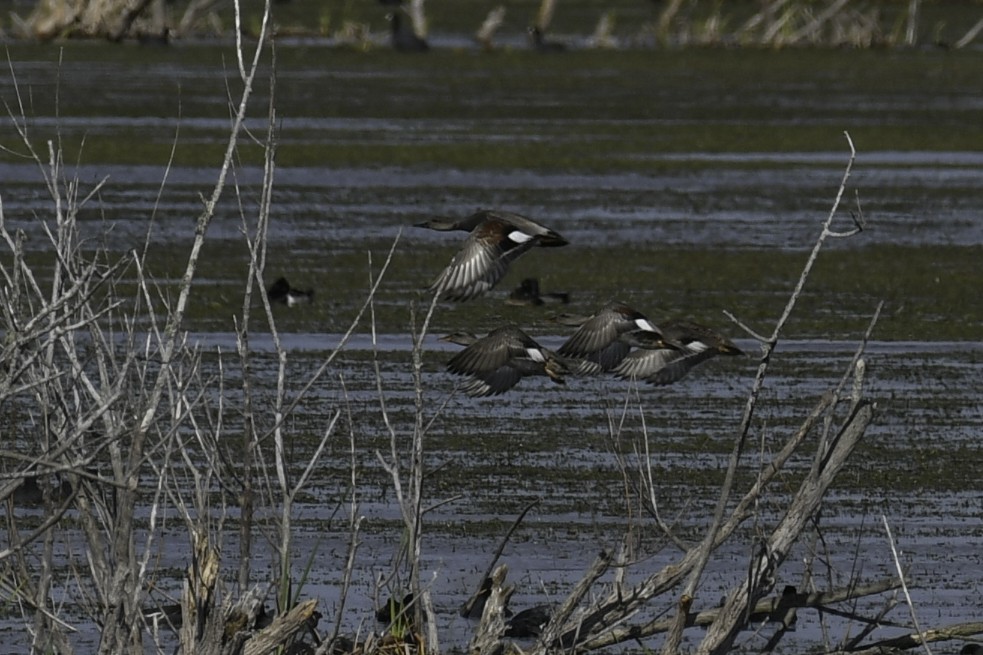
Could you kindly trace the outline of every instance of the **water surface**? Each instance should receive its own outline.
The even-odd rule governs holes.
[[[504,207],[542,220],[572,241],[568,248],[527,255],[493,294],[462,306],[439,305],[423,366],[427,433],[427,503],[444,503],[426,516],[425,579],[432,582],[444,647],[464,648],[473,628],[456,615],[511,521],[529,502],[538,501],[505,551],[517,607],[561,599],[600,548],[614,548],[634,520],[634,581],[679,557],[626,496],[622,460],[634,471],[635,449],[647,433],[660,504],[685,540],[698,540],[716,498],[757,361],[754,356],[712,362],[672,388],[656,389],[611,379],[572,380],[563,386],[531,379],[503,398],[474,400],[451,394],[456,381],[441,369],[455,348],[435,341],[436,334],[462,328],[480,332],[514,321],[554,348],[565,338],[547,308],[507,307],[502,298],[526,275],[573,296],[569,311],[587,313],[612,297],[624,298],[654,318],[680,314],[711,323],[753,354],[756,344],[721,314],[728,309],[763,333],[771,329],[830,208],[849,157],[845,129],[859,149],[836,229],[851,229],[850,210],[867,221],[863,234],[829,243],[777,353],[738,483],[744,486],[823,392],[838,382],[878,301],[888,301],[867,353],[868,393],[879,405],[878,418],[833,491],[818,523],[819,541],[805,540],[781,570],[778,585],[802,585],[805,561],[815,555],[836,574],[816,581],[821,588],[843,585],[850,570],[866,581],[892,576],[895,567],[880,517],[891,524],[919,613],[932,626],[978,619],[983,580],[979,436],[983,432],[980,274],[983,128],[979,122],[978,61],[963,52],[583,52],[549,60],[518,52],[489,57],[446,52],[422,59],[297,47],[279,50],[277,92],[279,144],[267,273],[316,290],[311,308],[274,308],[288,362],[288,397],[293,398],[338,341],[368,287],[369,253],[374,271],[398,237],[392,267],[376,300],[376,343],[363,322],[339,359],[298,405],[287,426],[295,467],[305,459],[336,410],[350,417],[330,446],[296,512],[297,555],[316,554],[303,597],[317,597],[327,618],[338,608],[350,490],[348,430],[355,434],[359,514],[366,516],[344,627],[352,631],[370,625],[377,578],[387,572],[401,533],[393,492],[375,454],[390,449],[382,400],[402,444],[412,429],[410,304],[427,302],[422,290],[450,258],[459,237],[409,227],[430,215],[463,215],[479,207]],[[50,50],[11,48],[31,136],[43,154],[45,139],[60,139],[66,149],[64,175],[86,190],[109,178],[79,214],[87,233],[118,255],[149,242],[149,270],[168,285],[180,278],[201,201],[213,182],[228,125],[226,93],[235,68],[221,48],[179,48],[159,54],[67,46],[60,71]],[[224,387],[213,377],[207,392],[226,398],[228,448],[238,445],[242,400],[231,317],[241,314],[246,252],[240,233],[254,224],[262,170],[257,148],[244,144],[234,183],[217,210],[186,326],[211,376],[221,356]],[[810,455],[805,449],[739,536],[714,556],[694,609],[711,608],[742,576],[758,535],[777,522]],[[6,226],[27,232],[30,260],[45,272],[46,240],[41,223],[52,211],[37,167],[5,151],[0,154],[0,192]],[[176,592],[188,560],[187,535],[175,523],[159,539],[159,588]],[[257,397],[272,401],[277,362],[264,323],[254,317],[250,341]],[[818,614],[806,610],[782,647],[793,653],[822,641]],[[263,81],[247,128],[263,134],[268,86]],[[57,534],[61,554],[78,542],[78,529],[67,520]],[[223,543],[223,567],[232,575],[236,542],[230,530]],[[24,448],[34,433],[25,413],[13,425]],[[757,650],[771,630],[742,635],[740,646]],[[4,123],[0,143],[16,153],[24,150]],[[256,571],[266,573],[271,551],[264,543],[257,554]],[[608,429],[628,402],[628,417],[617,438]],[[827,616],[835,636],[859,630]],[[258,422],[272,425],[270,405],[256,404]],[[3,78],[0,93],[10,104],[12,79]],[[675,603],[667,598],[650,609],[653,617]],[[906,625],[908,613],[897,608],[889,617]],[[863,601],[872,615],[883,597]],[[374,363],[384,379],[379,397]]]

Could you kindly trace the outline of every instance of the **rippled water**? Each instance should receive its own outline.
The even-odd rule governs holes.
[[[478,207],[501,206],[540,218],[585,250],[665,246],[768,253],[810,248],[842,175],[848,155],[840,132],[879,124],[886,114],[922,111],[955,122],[981,106],[975,93],[943,98],[899,93],[884,97],[860,87],[827,97],[823,106],[798,81],[747,96],[778,113],[770,118],[716,117],[737,131],[751,123],[828,128],[830,146],[824,149],[699,149],[626,153],[609,172],[570,167],[442,166],[438,163],[283,164],[277,173],[270,241],[286,261],[303,261],[308,279],[319,279],[318,303],[331,304],[334,258],[389,240],[423,215],[465,213]],[[600,548],[615,548],[628,524],[623,474],[616,455],[641,439],[643,410],[662,507],[685,539],[698,539],[717,493],[757,361],[751,357],[713,361],[672,388],[638,388],[639,410],[631,384],[611,379],[570,380],[564,387],[533,378],[502,398],[473,400],[454,394],[427,434],[428,502],[444,503],[427,515],[424,578],[433,588],[444,647],[464,648],[472,630],[455,610],[466,599],[512,520],[528,502],[538,501],[504,552],[518,607],[561,599]],[[819,588],[843,585],[850,570],[867,582],[896,574],[881,516],[891,523],[918,613],[932,626],[979,619],[983,598],[983,499],[979,483],[983,346],[980,342],[877,341],[867,350],[868,392],[880,407],[878,418],[832,492],[819,523],[822,568],[837,572]],[[414,399],[405,312],[401,324],[385,325],[374,352],[367,329],[360,329],[338,362],[299,405],[288,426],[299,462],[337,408],[351,414],[361,481],[358,512],[366,517],[345,629],[370,621],[376,577],[386,573],[402,532],[392,491],[375,455],[389,446],[372,364],[376,358],[384,379],[383,399],[401,438],[408,438]],[[831,246],[862,249],[885,245],[983,246],[979,188],[983,188],[983,150],[865,149],[861,146],[851,183],[860,189],[869,225],[864,239]],[[575,143],[588,152],[611,128],[681,130],[702,121],[671,116],[705,107],[712,92],[696,82],[691,97],[677,87],[668,115],[649,119],[435,118],[372,108],[363,114],[319,116],[297,111],[283,119],[283,146],[312,143],[327,151],[372,147],[422,149],[430,144]],[[89,187],[107,175],[110,181],[81,216],[93,231],[110,225],[106,244],[118,252],[141,245],[149,229],[154,247],[172,248],[190,240],[200,200],[215,174],[208,165],[175,165],[166,174],[163,160],[125,165],[110,157],[67,170]],[[749,477],[826,389],[837,383],[856,346],[852,341],[793,339],[781,342],[742,472]],[[320,598],[322,614],[334,618],[345,552],[350,454],[346,437],[331,445],[296,513],[298,554],[317,553],[303,595]],[[135,132],[167,144],[176,122],[135,107],[153,103],[160,91],[145,78],[133,88],[122,88],[92,115],[32,118],[32,129],[99,138]],[[758,533],[780,518],[798,471],[811,461],[807,451],[789,465],[790,472],[738,538],[714,556],[694,609],[711,608],[744,573]],[[187,84],[181,128],[193,142],[216,143],[228,122],[202,107],[224,106],[223,70],[160,64],[154,71],[160,78]],[[0,192],[6,224],[29,233],[29,248],[41,250],[45,239],[37,219],[50,209],[35,167],[6,155],[0,157]],[[278,310],[278,318],[295,326],[283,336],[293,395],[339,340],[338,331]],[[433,275],[451,251],[447,235],[406,229],[401,245],[414,286]],[[455,347],[427,338],[424,385],[428,420],[453,391],[455,380],[441,369]],[[353,71],[284,70],[282,84],[346,80],[354,86],[402,79],[382,61]],[[679,557],[642,518],[632,580],[654,571]],[[243,258],[237,205],[228,194],[208,235],[220,254]],[[161,537],[161,588],[177,589],[187,558],[187,537],[177,528]],[[276,366],[271,340],[259,332],[250,339],[259,394],[271,398]],[[228,315],[217,311],[216,330],[190,334],[213,367],[216,351],[235,352]],[[793,653],[823,639],[817,612],[806,610],[782,647]],[[808,544],[802,544],[782,569],[777,585],[801,585]],[[68,63],[73,85],[95,84],[99,76],[128,69],[119,63],[88,69]],[[50,64],[18,64],[21,84],[51,84]],[[254,201],[262,169],[247,163],[235,173],[249,203]],[[225,389],[231,408],[241,402],[235,361],[226,355]],[[428,91],[401,86],[385,103],[414,107]],[[545,88],[511,102],[539,107],[557,99]],[[437,313],[461,321],[496,298]],[[564,335],[537,318],[541,342],[557,347]],[[611,438],[608,425],[629,399],[621,441]],[[744,634],[740,645],[756,650],[770,632]],[[861,629],[828,615],[835,636]],[[261,545],[254,570],[264,571],[272,551]],[[861,114],[853,123],[831,118],[855,109]],[[908,612],[896,608],[889,618],[907,626]],[[652,606],[650,616],[669,610],[674,598]],[[77,533],[67,525],[58,543],[71,544]],[[830,296],[821,309],[835,314],[840,299]],[[331,313],[349,316],[353,307],[331,305]],[[249,128],[261,133],[266,122],[253,118]],[[235,539],[229,536],[222,552],[235,553]],[[241,417],[232,415],[226,428],[233,434]],[[623,169],[624,161],[638,161],[639,171]],[[752,341],[738,339],[740,347],[755,353]],[[389,299],[403,311],[408,300]]]
[[[350,169],[282,168],[277,172],[277,218],[269,231],[273,240],[307,243],[309,248],[323,248],[326,242],[356,243],[360,240],[389,238],[422,212],[461,215],[483,206],[508,205],[518,212],[540,217],[575,242],[610,244],[649,242],[675,245],[802,248],[815,237],[818,214],[829,205],[847,159],[844,153],[803,153],[711,155],[696,153],[659,156],[664,162],[700,162],[700,169],[661,174],[579,174],[484,171],[419,171],[403,169]],[[863,190],[863,202],[872,212],[870,233],[863,243],[905,245],[983,245],[983,222],[977,219],[979,196],[967,192],[983,186],[983,156],[971,153],[931,153],[865,152],[860,155],[853,183]],[[144,215],[156,208],[155,237],[169,243],[190,238],[189,221],[198,208],[194,195],[211,173],[207,169],[177,168],[167,172],[167,194],[159,204],[155,199],[165,172],[161,166],[104,166],[86,166],[78,177],[89,186],[106,176],[110,187],[101,195],[114,225],[110,246],[122,248],[139,243],[147,231]],[[8,223],[39,235],[39,226],[29,217],[48,204],[37,192],[37,170],[33,166],[0,164]],[[239,224],[231,215],[213,225],[210,236],[222,240],[239,239]],[[261,181],[262,169],[246,167],[238,171],[239,183],[254,186]],[[419,233],[412,239],[447,243],[446,235]],[[922,208],[900,200],[898,195],[922,196]],[[548,205],[537,202],[536,195],[548,194]],[[439,197],[437,207],[425,203]],[[950,194],[945,200],[929,200]]]

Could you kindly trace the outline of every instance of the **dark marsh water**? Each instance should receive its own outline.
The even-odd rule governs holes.
[[[757,449],[766,454],[797,424],[821,393],[838,382],[878,301],[887,302],[867,354],[869,396],[880,404],[879,417],[828,499],[820,524],[823,563],[837,573],[817,586],[841,586],[852,569],[866,582],[896,573],[881,518],[890,521],[923,627],[980,619],[983,602],[983,451],[983,305],[978,290],[983,282],[983,126],[977,54],[935,52],[708,51],[580,53],[549,59],[526,53],[436,53],[424,59],[299,47],[279,49],[276,94],[280,132],[268,278],[283,274],[298,286],[315,288],[316,303],[307,310],[277,310],[293,382],[308,378],[350,320],[367,287],[367,251],[377,268],[398,234],[397,253],[377,301],[378,356],[387,408],[403,436],[413,427],[408,306],[450,257],[458,237],[407,227],[433,214],[462,215],[480,207],[504,207],[542,220],[572,241],[570,247],[521,259],[498,290],[466,305],[438,307],[433,334],[464,328],[481,332],[511,320],[554,347],[564,336],[544,309],[506,306],[502,298],[525,275],[573,295],[570,311],[587,312],[616,296],[654,317],[687,314],[727,332],[752,354],[756,346],[721,314],[728,309],[764,333],[771,330],[831,204],[849,155],[844,130],[859,149],[838,228],[850,227],[849,209],[864,212],[866,232],[828,244],[779,351],[755,426]],[[456,614],[512,520],[529,502],[539,501],[505,551],[517,607],[561,599],[600,548],[616,546],[628,524],[624,483],[615,452],[630,452],[643,433],[635,401],[618,441],[607,430],[634,392],[628,383],[606,380],[572,380],[566,387],[529,379],[507,396],[487,401],[453,396],[428,432],[428,500],[454,499],[428,515],[425,554],[445,647],[465,647],[472,628]],[[235,85],[231,50],[210,46],[158,52],[69,46],[59,70],[54,49],[11,48],[13,62],[34,139],[60,138],[84,187],[108,175],[110,180],[82,218],[95,233],[109,225],[108,246],[119,251],[139,246],[150,232],[152,270],[164,280],[180,272],[200,201],[212,184],[228,125],[225,84]],[[638,389],[663,508],[686,539],[698,539],[717,494],[756,362],[752,357],[710,363],[670,389]],[[346,630],[370,621],[375,579],[386,572],[400,536],[397,507],[374,451],[389,448],[374,376],[368,326],[363,325],[339,362],[299,406],[289,429],[299,459],[308,454],[324,423],[341,406],[350,411],[360,469],[359,513],[366,517]],[[231,316],[239,312],[245,257],[237,202],[227,193],[213,227],[187,328],[205,351],[227,353],[226,392],[233,407],[238,397]],[[338,437],[296,513],[298,554],[318,553],[303,595],[320,598],[325,616],[334,618],[346,542],[348,437]],[[0,195],[7,224],[27,230],[42,259],[39,220],[49,209],[35,166],[0,152]],[[696,609],[712,607],[744,571],[758,526],[752,524],[711,562]],[[441,366],[454,350],[430,337],[425,367],[428,419],[454,388]],[[678,557],[643,520],[637,543],[639,578]],[[188,538],[177,528],[161,539],[163,586],[178,589]],[[245,146],[237,176],[247,212],[255,207],[261,171],[258,150]],[[803,610],[796,631],[781,644],[791,652],[822,643],[818,614]],[[272,385],[276,362],[258,321],[252,342],[257,380]],[[808,543],[781,569],[779,585],[801,584]],[[778,491],[759,509],[762,528],[779,519],[788,491]],[[263,133],[268,85],[262,83],[248,128]],[[771,632],[744,635],[740,646],[755,651]],[[834,638],[860,630],[827,616]],[[804,451],[786,476],[789,490],[810,453]],[[747,454],[745,484],[764,454]],[[0,143],[16,150],[16,141],[5,123]],[[901,606],[889,618],[907,626],[909,613]],[[11,103],[12,79],[2,78],[0,92]],[[176,139],[175,161],[164,178],[167,157]]]

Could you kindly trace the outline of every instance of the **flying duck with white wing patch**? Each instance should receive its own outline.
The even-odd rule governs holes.
[[[653,385],[667,385],[678,381],[696,366],[718,355],[736,356],[746,354],[730,341],[707,326],[687,320],[672,319],[659,325],[663,335],[659,342],[646,343],[642,340],[636,340],[637,349],[628,354],[613,370],[614,374],[622,378],[643,380]]]
[[[468,333],[460,332],[445,336],[442,340],[466,346],[464,350],[452,357],[446,369],[453,374],[470,377],[461,387],[464,392],[473,397],[481,397],[501,394],[515,386],[524,376],[547,376],[556,383],[564,384],[563,375],[569,370],[565,361],[550,350],[543,347],[519,328],[512,326],[504,326],[494,330],[484,337],[478,338]]]
[[[557,320],[563,324],[580,326],[557,351],[562,356],[582,359],[577,373],[591,375],[612,370],[629,354],[633,345],[642,342],[654,345],[669,345],[663,343],[663,334],[659,327],[640,312],[620,301],[611,301],[590,317],[560,316]]]
[[[505,275],[511,262],[533,247],[557,247],[567,245],[568,241],[554,231],[526,217],[510,212],[498,210],[481,210],[459,221],[435,219],[415,225],[439,231],[466,231],[470,233],[461,249],[455,254],[450,263],[430,286],[430,290],[444,300],[465,301],[481,295],[493,288]]]

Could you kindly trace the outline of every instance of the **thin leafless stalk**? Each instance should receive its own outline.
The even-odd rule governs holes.
[[[983,29],[983,18],[980,18],[960,39],[956,41],[953,47],[957,49],[963,48],[973,42]]]
[[[906,46],[913,46],[916,42],[917,35],[918,17],[920,6],[920,0],[909,0],[906,18],[906,29],[904,42]]]
[[[535,26],[544,32],[548,29],[552,21],[556,8],[556,0],[541,0],[537,14]]]
[[[244,238],[250,254],[248,271],[243,299],[241,325],[237,325],[236,340],[238,354],[243,372],[242,379],[245,423],[241,445],[240,512],[239,544],[240,556],[238,581],[241,589],[248,588],[251,575],[252,534],[254,517],[253,465],[255,458],[255,451],[259,446],[259,428],[256,424],[253,402],[249,329],[253,292],[257,283],[264,312],[278,360],[277,392],[274,400],[277,419],[282,415],[285,356],[270,304],[265,292],[264,272],[266,260],[266,249],[272,193],[275,176],[275,156],[277,145],[277,118],[275,101],[276,77],[275,47],[271,47],[271,66],[267,132],[264,148],[263,180],[255,230],[251,229],[242,210]],[[241,197],[236,184],[237,198]]]
[[[333,629],[325,643],[329,649],[338,639],[340,632],[355,566],[356,553],[360,544],[359,538],[362,519],[358,497],[357,456],[356,441],[347,393],[343,380],[339,380],[346,397],[345,407],[348,412],[349,440],[350,495],[349,512],[349,542],[345,566],[342,578],[339,604]]]
[[[670,36],[670,29],[683,3],[683,0],[670,0],[669,4],[661,11],[658,21],[656,34],[660,41],[667,43]]]
[[[39,221],[40,230],[49,243],[56,262],[50,284],[41,284],[21,254],[14,254],[13,269],[4,268],[4,321],[10,340],[3,357],[10,357],[14,376],[0,390],[0,404],[11,398],[10,393],[35,395],[45,428],[39,441],[55,471],[68,477],[73,491],[67,501],[76,507],[84,536],[88,570],[73,566],[82,604],[101,627],[100,653],[142,651],[143,607],[165,503],[173,501],[188,511],[173,477],[176,456],[186,456],[179,426],[190,424],[202,440],[194,408],[203,406],[203,391],[193,389],[201,359],[190,351],[181,328],[201,248],[231,165],[262,48],[258,46],[248,66],[240,65],[243,86],[217,182],[197,221],[195,236],[175,303],[169,304],[144,273],[143,255],[130,254],[113,261],[104,250],[93,256],[84,254],[77,214],[105,185],[104,179],[85,192],[78,179],[65,179],[60,143],[48,141],[45,159],[35,147],[22,112],[12,120],[27,156],[36,162],[52,201],[51,219]],[[32,626],[38,649],[71,652],[64,628],[47,606],[51,587],[51,534],[45,536],[44,576],[23,592],[26,598],[40,599]],[[116,280],[131,263],[137,275],[138,293],[128,305],[118,293]],[[22,252],[23,236],[9,233],[0,219],[3,242],[16,253]],[[141,311],[149,313],[149,335],[138,338],[136,331]],[[201,479],[195,482],[196,507],[208,513]],[[153,471],[155,483],[147,490],[140,478],[143,471]],[[148,511],[137,533],[137,506]],[[59,508],[45,525],[54,526],[64,509]],[[38,462],[24,473],[43,474]],[[157,303],[163,303],[166,313],[156,313]],[[119,335],[126,350],[118,354]],[[32,351],[21,359],[16,352]]]
[[[794,32],[788,38],[789,43],[798,43],[806,39],[815,40],[815,36],[826,22],[835,17],[850,0],[835,0],[832,3],[805,25]]]
[[[464,617],[469,617],[472,613],[474,607],[479,600],[487,592],[486,585],[486,581],[493,581],[493,575],[496,565],[504,550],[511,536],[521,523],[525,516],[533,507],[539,503],[539,498],[526,505],[513,522],[500,542],[488,566],[479,579],[477,591],[463,604],[458,613]],[[501,579],[504,580],[504,573]]]
[[[845,133],[850,150],[850,156],[831,209],[795,286],[771,334],[762,344],[762,355],[758,370],[749,393],[740,426],[710,527],[699,548],[700,560],[690,573],[688,579],[681,592],[681,598],[691,598],[695,595],[712,550],[711,545],[716,541],[717,533],[724,521],[724,513],[742,454],[750,431],[759,395],[766,381],[766,375],[772,354],[779,341],[779,337],[794,309],[821,250],[828,239],[840,235],[832,230],[832,224],[838,212],[841,201],[851,174],[856,152],[850,135]],[[679,611],[674,629],[670,632],[663,647],[664,654],[670,655],[677,650],[685,627],[686,611]]]
[[[641,471],[642,488],[645,490],[646,506],[661,531],[676,547],[685,552],[688,547],[675,533],[671,526],[664,521],[660,514],[658,501],[656,495],[657,484],[652,469],[652,456],[649,437],[640,395],[638,393],[637,383],[634,383],[634,391],[639,410],[639,414],[641,425],[641,441],[644,451],[639,459]]]
[[[780,8],[791,0],[773,0],[767,5],[750,17],[737,31],[738,37],[747,37],[757,29],[769,23]]]
[[[924,632],[920,626],[912,599],[908,589],[903,568],[901,565],[900,560],[894,539],[888,522],[886,516],[882,515],[881,519],[892,554],[892,557],[901,582],[901,587],[907,603],[914,628],[919,636],[923,648],[927,655],[933,655],[928,643],[924,636]]]
[[[816,441],[815,462],[791,500],[783,517],[768,531],[760,524],[757,550],[750,556],[748,576],[730,591],[722,608],[715,610],[709,627],[696,652],[719,655],[729,650],[738,631],[749,622],[774,584],[775,574],[796,541],[812,523],[829,486],[848,459],[874,416],[874,406],[863,399],[863,349],[879,314],[879,307],[845,376],[834,389],[822,396],[800,426],[774,454],[762,449],[757,478],[735,504],[731,499],[735,480],[772,353],[826,239],[856,235],[863,227],[862,220],[854,219],[854,229],[835,232],[832,226],[849,177],[856,151],[847,135],[851,153],[837,196],[810,255],[782,313],[770,335],[762,339],[762,359],[746,404],[714,516],[701,542],[692,546],[675,541],[683,552],[679,560],[628,588],[622,572],[608,593],[584,608],[576,609],[606,567],[593,567],[552,619],[532,653],[542,655],[559,646],[582,652],[661,632],[666,634],[662,652],[675,653],[683,630],[695,623],[690,608],[709,556],[752,516],[775,478],[818,425],[825,425],[824,436]],[[644,447],[636,447],[639,485],[626,487],[643,499],[650,514],[659,516],[654,494],[657,484],[652,473],[643,413],[641,421]],[[646,603],[672,589],[675,600],[675,616],[638,625],[629,622]],[[829,419],[850,379],[849,410],[835,429]],[[786,618],[795,612],[790,598],[772,609]],[[620,423],[608,417],[614,444],[624,427],[624,411]],[[660,518],[656,521],[670,538],[672,532]],[[779,630],[770,641],[775,644],[782,634]]]
[[[498,5],[490,10],[488,14],[478,29],[475,34],[475,40],[487,50],[493,49],[494,45],[493,41],[495,32],[499,29],[504,20],[507,8],[503,5]]]
[[[410,17],[413,31],[418,37],[425,39],[428,34],[428,28],[424,6],[424,0],[410,0],[408,12]]]

